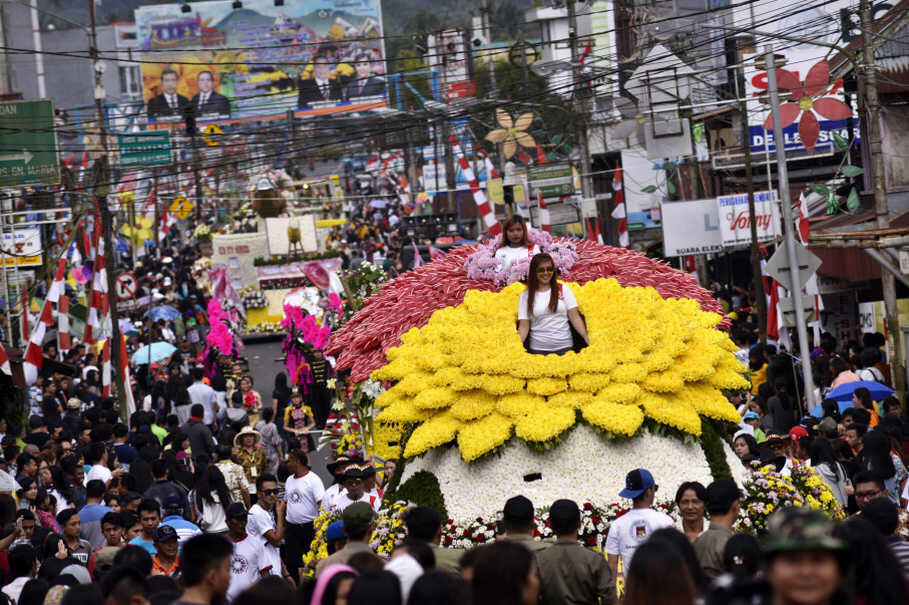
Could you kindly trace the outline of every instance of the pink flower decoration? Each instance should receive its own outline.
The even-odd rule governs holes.
[[[825,96],[828,92],[829,65],[826,60],[821,60],[810,69],[803,84],[794,73],[783,69],[777,69],[778,89],[791,92],[791,100],[780,105],[782,129],[792,124],[801,116],[798,128],[800,138],[807,151],[813,151],[819,135],[820,128],[816,113],[829,120],[841,120],[852,116],[852,110],[844,103],[835,97]],[[773,130],[773,119],[771,114],[763,125],[764,130]]]

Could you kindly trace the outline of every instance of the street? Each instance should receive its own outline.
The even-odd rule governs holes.
[[[272,340],[260,340],[252,342],[246,344],[242,354],[249,362],[249,370],[254,382],[254,389],[258,391],[262,397],[263,405],[271,405],[271,395],[273,390],[275,377],[280,371],[285,371],[283,362],[278,360],[283,356],[280,337]],[[310,454],[312,469],[322,480],[326,488],[331,481],[326,465],[326,452],[316,452]],[[314,440],[318,443],[318,436],[314,435]]]

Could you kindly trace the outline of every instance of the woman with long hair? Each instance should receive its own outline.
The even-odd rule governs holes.
[[[197,457],[197,469],[193,478],[194,489],[189,493],[189,499],[194,509],[198,526],[206,533],[214,533],[223,534],[227,532],[226,517],[227,510],[232,500],[224,478],[217,466],[209,464],[207,460]]]
[[[775,395],[769,399],[768,404],[774,421],[773,426],[773,433],[780,435],[788,435],[789,431],[797,422],[797,407],[793,398],[789,391],[787,382],[785,376],[778,376],[774,381]]]
[[[530,265],[527,288],[520,296],[518,304],[519,335],[522,342],[527,341],[528,350],[532,353],[561,355],[573,349],[572,326],[578,332],[585,343],[589,344],[589,338],[583,318],[578,309],[578,305],[570,287],[557,281],[557,272],[553,259],[549,254],[542,253],[534,256]]]
[[[272,394],[272,407],[274,422],[283,438],[283,426],[284,410],[290,401],[292,390],[288,384],[287,374],[284,372],[279,372],[275,377],[273,393]]]
[[[540,582],[534,557],[530,551],[516,542],[501,541],[481,547],[474,561],[473,572],[474,605],[536,605],[539,599]]]
[[[853,396],[852,400],[855,408],[866,410],[870,416],[870,420],[869,427],[876,427],[878,424],[880,419],[875,407],[869,390],[865,387],[858,387],[853,392]]]
[[[336,605],[342,603],[346,604],[354,579],[358,576],[358,572],[350,566],[337,564],[327,566],[318,577],[309,605]]]
[[[899,562],[885,539],[872,523],[859,517],[850,519],[838,525],[833,531],[833,536],[845,542],[851,557],[850,573],[846,578],[855,602],[865,605],[886,605],[908,602],[907,587]]]
[[[760,459],[760,448],[754,437],[742,431],[735,435],[733,442],[733,449],[738,458],[744,462],[747,456],[749,461]]]
[[[847,489],[849,482],[846,472],[842,465],[836,460],[836,456],[828,440],[823,438],[812,439],[809,450],[810,464],[831,489],[840,507],[845,509],[848,503]]]
[[[901,482],[904,477],[899,476],[891,451],[891,442],[889,436],[883,431],[877,429],[867,432],[862,438],[862,448],[858,458],[858,471],[871,471],[883,480],[891,500],[899,507],[899,502]],[[905,476],[905,467],[902,472]]]
[[[533,243],[529,238],[526,223],[521,215],[511,215],[504,222],[502,226],[502,245],[495,251],[495,258],[501,261],[503,269],[507,270],[515,264],[525,259],[533,257],[540,252],[539,246]]]
[[[699,590],[683,555],[676,549],[667,546],[666,542],[649,540],[638,547],[634,554],[631,565],[626,572],[626,589],[623,604],[628,605],[692,605],[698,597]]]

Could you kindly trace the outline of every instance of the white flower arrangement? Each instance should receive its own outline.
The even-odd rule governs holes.
[[[568,498],[580,503],[588,502],[598,507],[607,507],[620,500],[618,493],[624,488],[626,473],[636,468],[649,469],[660,487],[658,501],[671,500],[680,484],[686,481],[698,481],[706,485],[714,480],[702,448],[696,443],[685,443],[670,437],[660,437],[647,432],[638,437],[621,440],[605,440],[586,425],[580,425],[570,432],[557,448],[540,453],[532,451],[520,444],[510,443],[500,453],[469,464],[462,461],[457,448],[437,448],[408,463],[402,477],[402,483],[422,469],[433,473],[439,482],[449,516],[458,524],[484,517],[501,508],[509,497],[522,493],[539,507],[547,506],[557,499]],[[742,485],[744,469],[730,448],[723,446],[736,484]],[[540,479],[533,479],[538,472]]]

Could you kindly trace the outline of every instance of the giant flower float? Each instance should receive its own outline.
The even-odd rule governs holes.
[[[742,466],[722,441],[715,421],[737,422],[740,418],[722,390],[746,388],[745,368],[737,362],[716,303],[690,276],[633,252],[585,242],[557,240],[551,244],[576,247],[574,258],[564,249],[562,281],[573,290],[588,326],[590,345],[579,352],[547,356],[527,354],[516,331],[517,303],[523,284],[472,278],[481,248],[466,246],[384,285],[332,339],[328,349],[340,352],[339,366],[350,368],[354,381],[370,376],[391,386],[378,397],[374,452],[402,456],[393,485],[398,498],[443,502],[449,517],[459,522],[492,514],[510,496],[521,492],[541,505],[566,497],[603,506],[614,501],[629,469],[646,466],[671,493],[685,480],[707,483],[720,474],[742,480]]]

